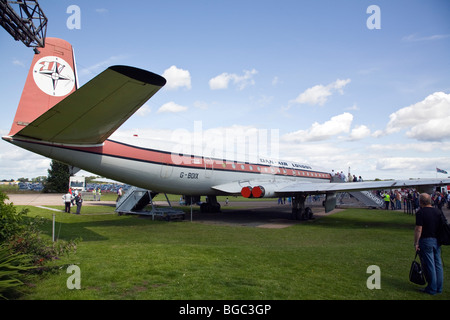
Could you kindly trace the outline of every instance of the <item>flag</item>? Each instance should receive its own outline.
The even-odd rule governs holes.
[[[448,174],[448,172],[444,170],[437,168],[436,169],[438,173]]]

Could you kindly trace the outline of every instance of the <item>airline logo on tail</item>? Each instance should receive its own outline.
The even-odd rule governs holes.
[[[75,77],[74,72],[69,63],[68,63],[62,58],[54,56],[46,56],[37,61],[33,68],[33,77],[36,84],[39,88],[41,90],[45,93],[52,96],[59,97],[64,96],[70,93],[74,87],[75,83]]]

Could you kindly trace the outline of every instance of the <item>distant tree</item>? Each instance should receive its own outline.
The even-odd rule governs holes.
[[[43,193],[66,193],[68,189],[70,173],[69,166],[56,160],[52,160],[48,173],[47,180],[44,186]]]
[[[31,179],[33,183],[34,182],[45,182],[47,178],[46,176],[39,176]]]

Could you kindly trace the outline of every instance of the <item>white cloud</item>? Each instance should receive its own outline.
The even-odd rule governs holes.
[[[151,107],[150,107],[146,104],[145,104],[139,108],[136,112],[136,114],[142,117],[146,116],[147,114],[151,113]]]
[[[209,80],[209,85],[211,90],[215,90],[226,89],[228,88],[230,81],[240,89],[238,90],[242,90],[249,85],[254,85],[255,83],[252,77],[258,73],[255,69],[250,70],[244,70],[244,74],[242,75],[223,73]]]
[[[184,106],[176,104],[175,102],[168,102],[160,107],[157,112],[158,113],[166,113],[164,112],[176,113],[186,111],[188,108]]]
[[[21,61],[15,58],[13,60],[13,64],[17,66],[24,67],[26,67],[24,63]]]
[[[188,89],[191,89],[191,78],[190,73],[188,70],[184,70],[173,65],[169,68],[165,70],[162,76],[167,80],[166,86],[164,86],[168,89],[177,89],[181,87],[184,87]]]
[[[279,76],[275,76],[272,81],[272,85],[275,86],[279,84],[280,82],[279,78],[277,77]]]
[[[109,12],[109,10],[105,8],[97,8],[99,9],[95,9],[95,13],[96,12],[100,14],[105,14]]]
[[[441,167],[446,168],[446,165],[450,162],[450,158],[430,158],[408,157],[392,157],[388,158],[382,158],[377,160],[376,169],[379,170],[402,170],[415,171],[418,173],[421,171],[435,171],[437,167]]]
[[[91,66],[84,68],[81,69],[78,74],[81,76],[86,76],[100,73],[101,72],[112,65],[116,64],[120,61],[126,58],[126,56],[124,55],[118,55],[116,56],[112,56],[106,59]]]
[[[305,130],[301,130],[294,132],[286,134],[282,136],[282,140],[294,142],[320,141],[328,139],[333,136],[341,134],[350,132],[351,124],[353,120],[353,115],[347,112],[340,115],[335,116],[330,119],[322,124],[315,122],[309,129]]]
[[[33,178],[39,176],[47,176],[47,171],[50,167],[51,160],[42,156],[33,153],[20,148],[8,143],[2,143],[0,150],[0,167],[1,179],[17,179],[22,177],[29,178]]]
[[[331,90],[327,87],[322,85],[316,85],[315,87],[309,88],[298,96],[293,102],[300,104],[304,104],[307,103],[313,105],[323,105],[331,94]]]
[[[385,135],[386,133],[385,131],[381,130],[375,130],[377,131],[373,132],[372,137],[377,138],[379,138]]]
[[[431,119],[420,125],[414,126],[411,130],[407,132],[407,137],[423,141],[435,141],[448,140],[450,137],[450,115],[444,118],[435,119]]]
[[[370,130],[367,126],[363,125],[358,125],[360,126],[357,126],[353,129],[352,130],[349,137],[350,140],[360,140],[370,135]]]
[[[406,134],[409,138],[425,141],[440,141],[450,138],[450,94],[446,94],[442,92],[435,92],[424,99],[424,100],[412,105],[401,109],[395,112],[390,115],[390,120],[386,127],[385,133],[389,134],[401,131],[403,129],[409,129]]]
[[[374,152],[380,152],[384,153],[387,151],[402,151],[400,152],[409,151],[427,153],[438,151],[449,152],[450,150],[450,142],[424,142],[420,143],[414,142],[416,143],[401,143],[379,144],[374,144],[370,146],[369,145],[369,149]]]
[[[207,102],[199,100],[194,102],[194,107],[195,107],[202,110],[207,110],[209,106]]]
[[[402,41],[407,42],[415,42],[428,41],[432,41],[444,39],[450,37],[450,34],[439,34],[428,36],[420,36],[417,34],[412,34],[402,38]]]
[[[332,95],[333,91],[337,91],[341,94],[343,94],[343,88],[352,81],[349,79],[343,80],[338,78],[336,81],[325,86],[323,85],[317,85],[307,89],[302,93],[295,99],[290,101],[290,104],[294,103],[298,104],[323,105],[327,102],[328,97]]]
[[[352,111],[359,111],[360,109],[356,103],[351,106],[352,107],[345,108],[345,110]]]
[[[228,88],[228,84],[231,79],[231,77],[230,75],[226,73],[222,73],[222,74],[216,77],[209,80],[209,85],[212,90],[226,89]]]

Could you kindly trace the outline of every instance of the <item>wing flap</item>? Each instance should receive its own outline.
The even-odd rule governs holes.
[[[166,81],[163,77],[147,71],[127,66],[114,66],[107,69],[32,122],[16,134],[19,136],[57,143],[72,144],[98,144],[103,142],[123,123],[162,87]]]

